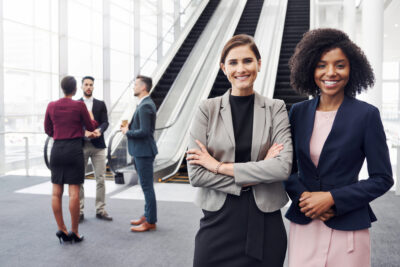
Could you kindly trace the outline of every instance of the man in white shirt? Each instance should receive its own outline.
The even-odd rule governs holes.
[[[107,109],[104,102],[96,99],[92,96],[94,88],[94,78],[90,76],[85,76],[82,80],[82,88],[84,97],[79,100],[83,101],[86,104],[88,111],[92,113],[94,118],[99,124],[98,128],[94,132],[85,131],[85,138],[83,150],[84,154],[85,165],[86,167],[90,156],[90,158],[94,169],[96,181],[96,199],[95,203],[96,211],[96,217],[100,219],[111,221],[112,219],[105,210],[105,183],[106,161],[106,147],[103,135],[109,125],[108,120]],[[84,221],[84,188],[82,183],[80,193],[80,222]]]

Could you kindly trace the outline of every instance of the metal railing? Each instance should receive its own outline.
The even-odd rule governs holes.
[[[30,147],[29,136],[23,136],[24,142],[24,164],[26,176],[29,176],[30,162]],[[45,133],[43,132],[23,131],[6,131],[4,132],[0,132],[0,135],[16,134],[31,135],[45,135]],[[4,160],[5,161],[1,163],[4,164],[4,172],[5,172],[6,161]],[[4,152],[1,153],[4,153],[4,157],[5,155],[5,149],[4,147]],[[1,170],[2,171],[3,173],[3,170]]]
[[[180,17],[174,21],[174,22],[169,29],[165,35],[158,41],[156,46],[150,54],[145,60],[143,64],[140,67],[139,72],[142,70],[151,59],[158,50],[159,48],[170,34],[171,34],[175,27],[180,21]],[[129,83],[127,87],[126,87],[118,98],[112,106],[109,111],[109,116],[113,112],[122,98],[135,81],[135,78],[139,73],[135,73],[134,77]],[[180,14],[184,14],[187,10],[193,3],[198,2],[199,2],[198,5],[200,5],[199,1],[195,0],[191,0],[184,9],[182,13]]]

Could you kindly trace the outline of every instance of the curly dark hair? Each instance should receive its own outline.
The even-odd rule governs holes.
[[[337,29],[326,28],[311,30],[304,34],[302,40],[298,43],[292,56],[289,61],[289,67],[291,72],[290,77],[290,83],[292,87],[300,93],[315,96],[319,95],[320,91],[314,80],[314,71],[323,53],[339,47],[349,60],[350,66],[350,75],[349,80],[344,90],[345,95],[352,97],[361,92],[374,85],[375,79],[373,71],[370,64],[362,50],[353,42],[349,38],[347,34]]]

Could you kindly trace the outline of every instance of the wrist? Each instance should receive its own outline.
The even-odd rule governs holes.
[[[222,160],[221,162],[218,162],[218,163],[214,169],[213,172],[214,174],[218,174],[220,171],[221,167],[223,164]]]

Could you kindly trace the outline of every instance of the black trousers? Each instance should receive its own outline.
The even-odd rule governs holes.
[[[265,213],[259,210],[255,202],[252,191],[241,192],[241,196],[228,195],[222,208],[216,212],[212,212],[203,210],[204,216],[200,221],[200,228],[195,238],[194,267],[258,267],[283,267],[287,246],[287,237],[280,210],[269,213]],[[256,258],[251,255],[255,251],[259,251],[262,258]]]

